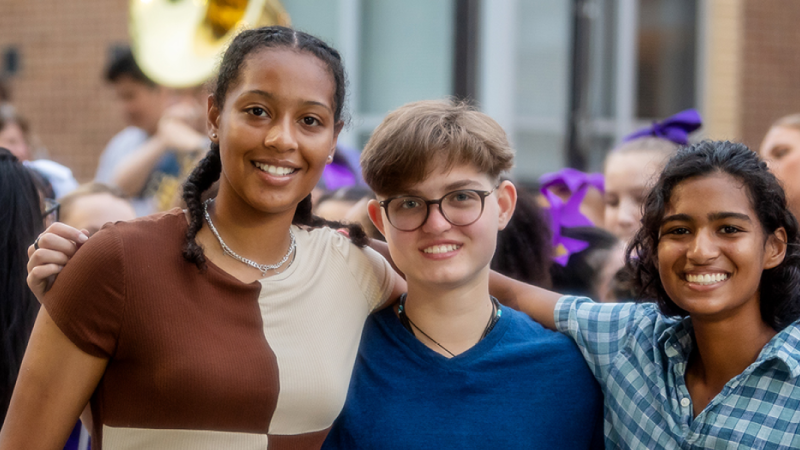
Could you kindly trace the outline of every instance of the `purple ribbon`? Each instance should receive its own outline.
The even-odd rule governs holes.
[[[344,165],[335,162],[326,166],[323,172],[322,176],[325,186],[328,190],[333,191],[343,187],[348,187],[357,184],[357,179],[350,169]]]
[[[576,213],[574,205],[570,205],[570,201],[565,203],[555,194],[548,190],[542,188],[542,193],[549,204],[549,211],[550,227],[552,231],[552,246],[554,250],[553,261],[563,266],[567,265],[570,255],[581,251],[590,246],[588,242],[578,240],[566,237],[561,234],[561,230],[564,223],[579,223],[572,226],[592,226],[591,221],[578,211]],[[580,204],[578,201],[578,208]]]
[[[651,126],[639,130],[625,137],[622,142],[627,142],[638,138],[647,137],[656,137],[668,140],[680,145],[688,145],[688,135],[702,126],[702,118],[696,109],[687,109],[676,114],[660,122],[654,122]]]
[[[557,172],[544,174],[539,180],[541,184],[540,191],[549,204],[550,225],[552,233],[552,245],[554,249],[554,261],[564,267],[568,262],[570,255],[581,251],[590,246],[588,242],[570,238],[561,234],[562,228],[590,226],[595,226],[587,217],[580,212],[580,206],[589,188],[596,187],[600,192],[604,192],[604,182],[603,175],[599,173],[589,174],[570,168],[566,168]],[[549,189],[554,186],[565,186],[571,194],[569,199],[565,202]]]

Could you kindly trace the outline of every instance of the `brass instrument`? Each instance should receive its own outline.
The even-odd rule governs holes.
[[[198,86],[210,78],[215,72],[222,53],[236,34],[243,29],[271,25],[290,26],[290,18],[279,0],[130,0],[129,26],[134,57],[145,74],[160,85],[177,88]]]

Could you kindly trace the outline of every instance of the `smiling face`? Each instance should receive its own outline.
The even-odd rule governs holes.
[[[515,187],[505,180],[493,193],[485,197],[483,212],[478,220],[469,225],[459,226],[451,225],[442,215],[438,206],[434,205],[429,206],[429,214],[426,222],[419,228],[413,231],[400,231],[389,223],[385,210],[375,201],[370,202],[369,209],[370,217],[386,239],[394,262],[405,275],[410,287],[414,284],[431,288],[450,289],[476,283],[488,282],[489,266],[496,247],[497,232],[505,226],[513,213],[516,197]],[[489,176],[481,173],[471,165],[456,165],[450,171],[436,170],[423,180],[399,194],[414,196],[429,200],[438,199],[455,190],[467,189],[491,192],[495,186]]]
[[[219,194],[240,199],[246,204],[262,212],[294,214],[296,205],[311,192],[333,154],[341,124],[334,121],[334,82],[324,63],[308,53],[279,48],[273,49],[267,48],[249,56],[241,69],[236,84],[229,89],[221,110],[209,99],[209,127],[211,139],[219,143],[222,165]]]
[[[800,214],[800,130],[791,127],[775,126],[769,130],[760,147],[759,154],[768,164],[770,169],[783,184],[790,207],[795,215]]]
[[[746,188],[739,181],[727,174],[716,173],[711,175],[687,179],[674,188],[664,214],[658,246],[658,269],[665,291],[675,304],[689,313],[694,320],[721,320],[742,314],[755,314],[760,316],[759,286],[763,270],[777,266],[783,259],[785,249],[777,242],[781,238],[785,242],[785,233],[782,228],[770,235],[766,235],[751,204]]]

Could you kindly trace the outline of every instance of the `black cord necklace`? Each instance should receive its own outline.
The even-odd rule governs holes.
[[[407,295],[403,294],[400,298],[398,309],[398,315],[402,325],[413,335],[416,336],[415,329],[428,339],[447,353],[452,357],[457,356],[431,337],[416,325],[407,315],[405,311],[405,304]],[[492,296],[490,296],[492,304],[492,313],[479,341],[485,338],[494,327],[502,314],[498,300]]]

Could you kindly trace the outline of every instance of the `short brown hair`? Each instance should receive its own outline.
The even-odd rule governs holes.
[[[390,113],[375,130],[361,155],[361,165],[365,181],[378,195],[389,195],[397,193],[425,179],[433,169],[431,162],[435,159],[443,160],[445,170],[459,164],[470,164],[493,179],[498,179],[500,175],[512,168],[514,154],[505,132],[497,122],[465,103],[451,100],[433,101],[420,101],[407,104]]]

